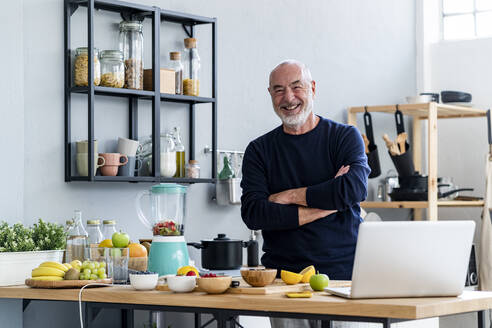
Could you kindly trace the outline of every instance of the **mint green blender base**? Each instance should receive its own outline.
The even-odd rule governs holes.
[[[177,273],[178,268],[189,264],[189,257],[186,242],[184,241],[168,242],[153,241],[150,249],[148,269],[150,271],[158,273],[159,276]]]

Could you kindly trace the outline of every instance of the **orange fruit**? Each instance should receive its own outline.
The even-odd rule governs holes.
[[[128,245],[129,251],[129,256],[132,257],[147,257],[147,249],[142,245],[138,243],[131,243]]]
[[[110,239],[106,239],[102,241],[99,245],[100,248],[111,248],[113,247],[112,240]]]

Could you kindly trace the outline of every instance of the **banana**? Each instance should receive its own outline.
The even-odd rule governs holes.
[[[55,276],[37,276],[39,277],[34,277],[30,279],[34,280],[51,281],[60,281],[64,280],[63,277]]]
[[[51,261],[47,261],[42,263],[38,266],[41,268],[42,267],[49,267],[58,269],[64,272],[68,271],[68,268],[62,264],[58,262]]]
[[[65,274],[65,272],[61,270],[51,267],[39,267],[34,269],[33,268],[31,276],[34,278],[34,277],[45,276],[55,276],[63,278]]]
[[[72,268],[72,265],[69,263],[63,263],[63,264],[67,269],[67,270]]]

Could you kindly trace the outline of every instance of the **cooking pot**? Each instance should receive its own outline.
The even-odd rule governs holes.
[[[242,249],[254,245],[253,241],[244,241],[235,239],[231,239],[226,236],[226,234],[220,233],[216,238],[207,240],[201,240],[201,243],[191,242],[187,244],[201,250],[201,257],[202,267],[211,270],[231,270],[240,268],[243,264],[243,253]]]

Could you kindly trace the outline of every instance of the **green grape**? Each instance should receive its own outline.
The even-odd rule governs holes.
[[[91,274],[91,270],[87,268],[83,270],[83,274],[87,276]]]
[[[104,273],[101,274],[100,272],[98,275],[99,279],[106,279],[107,277],[108,276]]]
[[[99,277],[95,274],[91,274],[90,276],[90,280],[97,280],[98,278]]]
[[[81,275],[80,273],[79,280],[87,280],[87,278],[85,274],[83,272]]]
[[[94,262],[90,262],[88,265],[88,268],[92,270],[94,270],[96,268]]]
[[[104,261],[100,261],[102,262],[99,262],[99,267],[101,268],[105,268],[106,267],[106,263]]]
[[[89,261],[84,261],[82,264],[82,269],[84,269],[88,267]]]
[[[99,275],[107,273],[106,272],[106,271],[104,267],[102,267],[98,269],[97,272]]]

